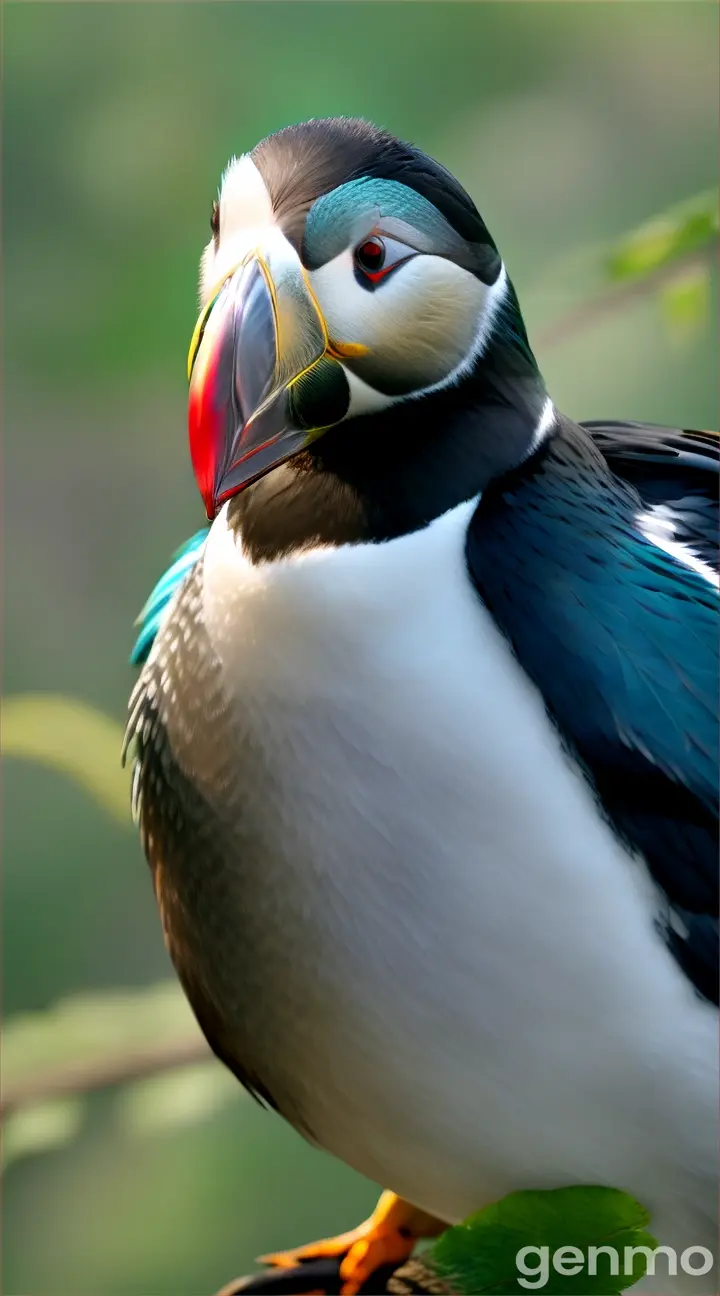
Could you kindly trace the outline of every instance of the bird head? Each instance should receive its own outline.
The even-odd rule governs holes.
[[[419,150],[360,120],[328,119],[289,127],[263,140],[252,152],[230,162],[224,173],[212,217],[212,237],[202,254],[200,277],[201,310],[189,352],[189,429],[193,467],[210,518],[235,494],[339,424],[452,386],[472,373],[484,351],[509,287],[501,258],[473,202],[450,173]]]

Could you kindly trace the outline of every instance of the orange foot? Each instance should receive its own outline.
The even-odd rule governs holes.
[[[345,1255],[340,1267],[342,1296],[357,1296],[363,1286],[377,1269],[388,1264],[400,1265],[410,1256],[417,1239],[436,1236],[448,1226],[435,1217],[417,1208],[391,1192],[387,1191],[382,1194],[372,1215],[358,1227],[346,1233],[292,1250],[259,1257],[259,1262],[281,1268],[293,1268],[304,1261]]]

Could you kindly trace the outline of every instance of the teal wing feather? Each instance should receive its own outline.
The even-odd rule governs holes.
[[[209,533],[209,527],[204,527],[189,539],[174,555],[172,564],[155,586],[135,623],[140,629],[129,660],[133,666],[140,666],[146,661],[154,642],[164,615],[171,600],[188,573],[193,568],[201,553]]]

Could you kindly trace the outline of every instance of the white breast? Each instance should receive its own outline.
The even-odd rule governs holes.
[[[657,897],[643,866],[629,857],[599,816],[589,789],[565,753],[540,700],[472,589],[465,568],[464,541],[473,503],[461,506],[420,532],[387,544],[320,549],[254,567],[220,516],[211,531],[205,559],[204,616],[237,718],[237,787],[244,813],[236,901],[242,934],[236,975],[262,995],[262,1006],[237,1023],[258,1072],[290,1094],[300,1121],[335,1155],[446,1219],[456,1219],[513,1188],[605,1181],[634,1192],[684,1236],[710,1211],[717,1119],[715,1013],[695,996],[654,929]]]

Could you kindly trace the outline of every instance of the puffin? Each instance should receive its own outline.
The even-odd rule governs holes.
[[[189,435],[192,464],[209,523],[185,546],[145,606],[133,659],[142,669],[130,699],[125,748],[134,764],[132,800],[172,963],[211,1049],[261,1103],[384,1190],[372,1217],[344,1234],[261,1258],[277,1271],[336,1257],[343,1296],[372,1289],[372,1274],[408,1258],[414,1245],[514,1191],[601,1183],[630,1193],[646,1207],[660,1244],[716,1252],[718,1129],[718,435],[625,421],[577,424],[547,394],[506,266],[475,204],[452,174],[418,148],[363,120],[331,118],[284,127],[230,162],[223,174],[200,267],[200,314],[189,353]],[[661,1264],[637,1291],[714,1293],[717,1271],[670,1276]]]

